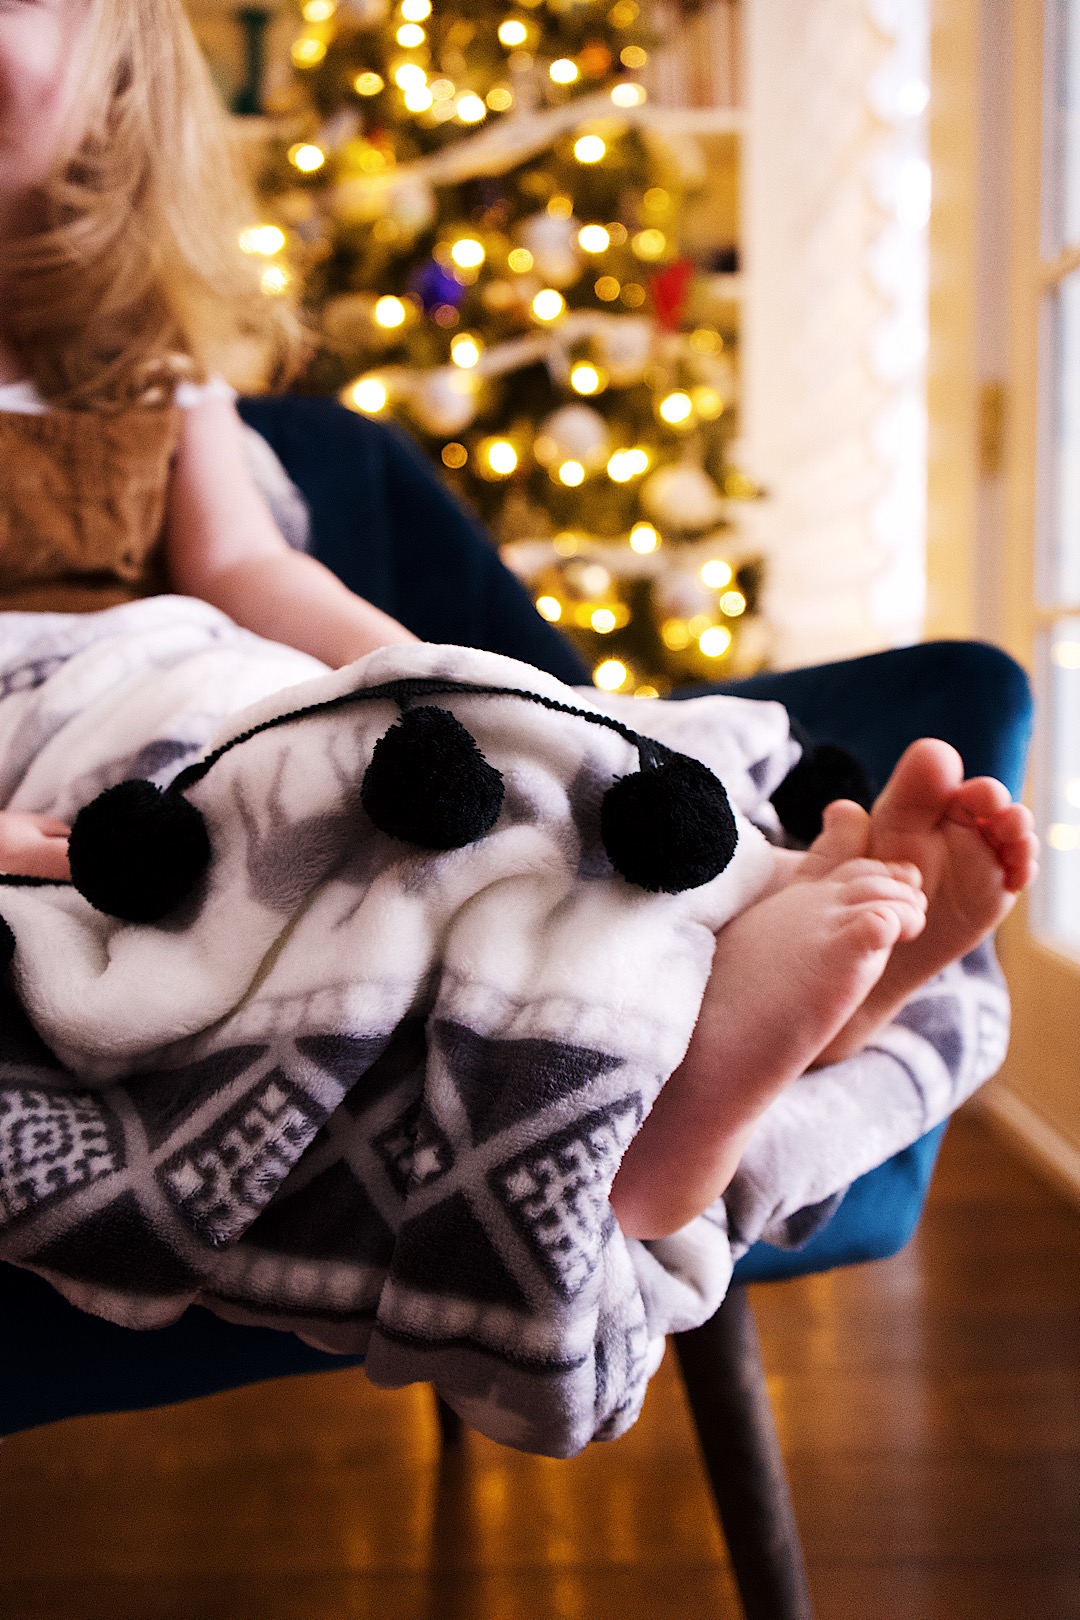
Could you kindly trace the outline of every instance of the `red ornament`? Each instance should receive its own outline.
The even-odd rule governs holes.
[[[684,256],[650,279],[649,288],[657,323],[663,330],[677,331],[681,325],[690,283],[695,269],[694,260]]]
[[[609,71],[612,61],[611,51],[602,40],[592,39],[585,44],[577,58],[581,70],[587,77],[596,79],[603,78]]]

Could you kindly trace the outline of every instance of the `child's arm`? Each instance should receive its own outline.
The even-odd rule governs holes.
[[[416,639],[406,628],[350,591],[316,559],[291,549],[280,534],[246,464],[240,419],[231,403],[213,398],[184,412],[182,436],[172,476],[166,520],[166,558],[171,587],[179,593],[204,599],[254,633],[309,653],[336,669],[383,645]]]

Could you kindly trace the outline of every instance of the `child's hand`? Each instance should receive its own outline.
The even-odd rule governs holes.
[[[4,811],[0,813],[0,872],[54,879],[69,880],[68,843],[70,828],[55,818],[35,814]]]

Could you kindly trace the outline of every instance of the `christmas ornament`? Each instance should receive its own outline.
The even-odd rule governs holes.
[[[627,387],[639,382],[649,362],[653,345],[653,327],[647,319],[633,316],[606,318],[593,338],[591,348],[594,358],[601,363],[613,387]]]
[[[469,373],[451,365],[417,373],[407,393],[410,411],[421,428],[433,436],[452,437],[458,435],[474,421],[478,408],[478,389],[476,379]]]
[[[402,181],[393,186],[388,196],[388,211],[398,224],[414,234],[418,234],[433,223],[437,215],[437,202],[432,189],[421,180],[413,178]]]
[[[466,289],[450,271],[432,258],[412,268],[407,280],[407,290],[420,299],[427,314],[442,306],[458,307],[465,297]]]
[[[540,434],[555,451],[546,458],[555,463],[570,460],[577,460],[587,467],[596,467],[606,461],[609,448],[609,435],[607,425],[603,417],[591,407],[579,404],[563,406],[545,419],[540,428]]]
[[[645,483],[642,489],[642,505],[664,528],[688,531],[704,529],[718,522],[724,511],[723,500],[717,487],[701,467],[692,461],[685,461],[661,467]]]
[[[516,233],[521,243],[532,255],[536,271],[544,283],[557,289],[569,287],[579,279],[584,261],[577,243],[578,221],[544,212],[530,216],[522,222]]]
[[[662,272],[650,278],[649,287],[657,322],[662,330],[674,332],[678,330],[683,319],[688,291],[695,269],[693,260],[684,256]]]

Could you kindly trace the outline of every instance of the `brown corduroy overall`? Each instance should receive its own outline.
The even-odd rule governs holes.
[[[170,466],[179,437],[180,411],[171,405],[161,408],[135,408],[112,414],[57,409],[38,415],[0,411],[0,611],[92,612],[168,589],[161,541]]]

